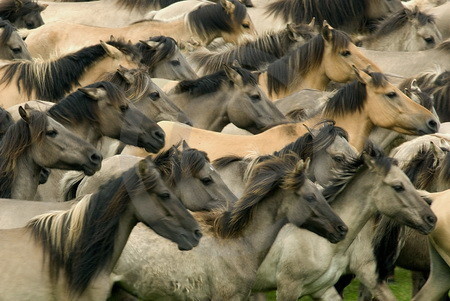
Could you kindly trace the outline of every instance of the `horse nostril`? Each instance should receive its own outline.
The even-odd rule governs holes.
[[[438,123],[434,120],[429,120],[428,123],[428,127],[432,130],[436,132],[438,129]]]
[[[162,142],[164,142],[165,138],[165,133],[161,130],[155,130],[157,131],[153,131],[152,134],[153,138]]]
[[[99,164],[102,160],[102,156],[96,153],[92,154],[90,157],[90,161],[95,164]]]
[[[431,215],[427,215],[425,218],[428,223],[433,225],[437,222],[437,218],[435,216]]]
[[[341,233],[347,233],[348,229],[347,227],[343,225],[339,225],[338,227],[337,225],[337,230]]]
[[[202,234],[200,230],[195,230],[194,233],[195,238],[199,240],[202,236]]]

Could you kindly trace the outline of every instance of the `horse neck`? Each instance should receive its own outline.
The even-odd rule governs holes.
[[[276,151],[281,149],[288,144],[295,141],[298,138],[307,132],[307,129],[302,125],[306,122],[298,122],[300,123],[295,123],[279,125],[269,129],[259,134],[251,136],[247,136],[252,140],[248,140],[249,144],[254,143],[260,146],[260,154],[270,154]],[[267,147],[266,151],[263,150]]]
[[[242,233],[242,237],[237,238],[239,244],[244,246],[246,252],[248,252],[248,265],[254,264],[255,271],[259,267],[269,251],[279,232],[284,225],[288,223],[287,217],[278,212],[282,202],[282,196],[283,194],[278,191],[272,195],[272,196],[258,204],[247,226]]]
[[[80,77],[79,81],[79,87],[84,87],[95,82],[99,81],[106,73],[110,72],[114,72],[118,66],[115,61],[112,57],[106,55],[106,56],[95,63],[86,68],[84,74]]]
[[[336,251],[344,253],[351,245],[358,234],[370,218],[376,214],[377,210],[373,199],[376,194],[376,189],[379,184],[374,178],[374,175],[368,170],[358,174],[355,177],[336,198],[331,204],[333,210],[344,222],[348,227],[349,230],[344,240],[334,245]]]
[[[340,127],[347,131],[349,138],[349,143],[357,149],[358,153],[362,151],[369,135],[374,127],[374,125],[365,112],[361,111],[362,112],[348,113],[342,116],[337,116],[333,117],[322,114],[319,119],[330,119],[334,120],[336,122],[336,126]],[[305,123],[310,127],[309,120]],[[314,118],[317,122],[318,119]]]
[[[408,46],[410,43],[410,41],[414,41],[414,36],[417,33],[406,26],[401,27],[403,28],[398,29],[391,33],[387,35],[376,36],[368,37],[366,41],[363,42],[363,46],[368,49],[372,49],[380,51],[408,51]],[[400,45],[404,45],[403,47],[399,47]],[[407,49],[403,49],[404,46]]]
[[[39,184],[39,178],[41,167],[35,163],[28,150],[22,156],[17,159],[17,162],[13,172],[14,176],[11,189],[11,199],[33,200],[37,191],[37,188]]]
[[[173,101],[193,122],[195,126],[201,128],[219,132],[229,123],[230,123],[227,112],[227,107],[228,103],[235,95],[226,95],[228,94],[222,90],[225,88],[220,88],[218,91],[193,98],[186,93],[184,93],[178,96],[171,96]]]

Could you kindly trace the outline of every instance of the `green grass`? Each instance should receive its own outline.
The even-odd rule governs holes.
[[[395,272],[395,281],[389,285],[391,289],[397,298],[398,301],[406,301],[411,299],[411,281],[410,272],[399,268],[397,268]],[[344,291],[344,300],[353,301],[357,301],[358,293],[359,281],[355,279]],[[276,296],[275,292],[267,293],[268,300],[272,301],[276,300]],[[305,297],[300,299],[303,301],[308,301],[313,300],[309,297]]]

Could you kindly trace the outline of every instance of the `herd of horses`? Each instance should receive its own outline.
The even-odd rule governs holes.
[[[413,301],[447,300],[450,283],[450,70],[450,2],[443,0],[181,0],[38,0],[0,0],[0,271],[0,300],[265,300],[264,292],[276,290],[277,301],[293,301],[307,295],[316,300],[346,300],[343,290],[355,276],[361,283],[359,300],[396,300],[386,281],[397,265],[412,271]]]

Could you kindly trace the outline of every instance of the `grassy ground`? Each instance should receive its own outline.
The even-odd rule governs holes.
[[[397,298],[398,301],[406,301],[411,299],[411,283],[410,272],[402,269],[397,268],[395,274],[395,282],[390,284],[390,287]],[[357,301],[358,293],[359,281],[354,280],[351,285],[346,288],[344,295],[344,300],[353,301]],[[276,301],[275,292],[271,292],[267,294],[269,301]],[[313,300],[309,297],[305,297],[300,300],[304,301],[308,301]]]

